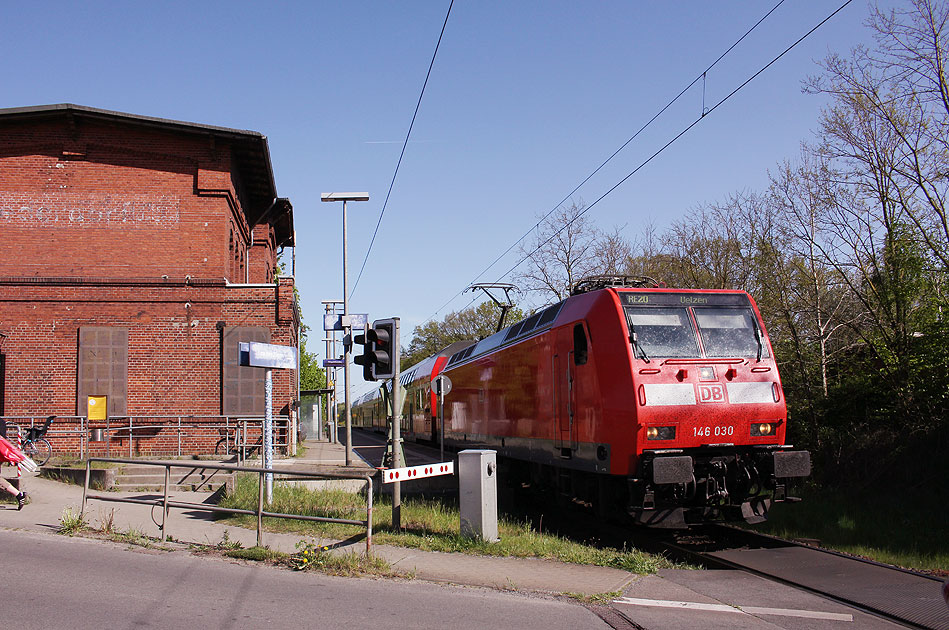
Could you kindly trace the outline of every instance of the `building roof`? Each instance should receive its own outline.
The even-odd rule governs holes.
[[[232,146],[238,170],[248,196],[249,207],[244,210],[251,227],[266,219],[275,226],[277,246],[294,246],[294,237],[292,207],[287,199],[277,199],[277,195],[267,137],[258,132],[145,116],[64,103],[59,104],[12,108],[0,108],[0,122],[45,119],[61,117],[94,119],[187,134],[224,139]]]

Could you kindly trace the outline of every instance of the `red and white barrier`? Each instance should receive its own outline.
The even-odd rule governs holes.
[[[399,482],[436,476],[454,474],[454,462],[444,462],[419,466],[388,469],[383,469],[383,482],[388,483]]]

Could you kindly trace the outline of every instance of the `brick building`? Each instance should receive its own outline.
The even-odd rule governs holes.
[[[277,277],[277,253],[294,243],[292,205],[277,196],[266,137],[259,133],[134,115],[67,104],[0,110],[0,415],[11,417],[58,415],[75,418],[58,421],[57,447],[79,448],[90,396],[107,396],[109,423],[152,425],[148,431],[136,431],[132,446],[127,433],[112,434],[112,440],[140,453],[163,452],[171,439],[181,445],[182,433],[163,429],[189,416],[206,417],[204,424],[263,414],[263,376],[259,370],[237,366],[237,342],[250,340],[297,346],[299,326],[291,277]],[[297,374],[291,370],[274,371],[274,414],[290,414],[297,396]],[[219,432],[210,436],[186,435],[185,451],[201,451]]]

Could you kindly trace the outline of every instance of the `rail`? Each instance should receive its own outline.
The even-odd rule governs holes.
[[[105,458],[89,458],[87,462],[80,515],[85,513],[87,499],[103,501],[158,506],[162,507],[161,542],[167,541],[167,525],[169,508],[207,511],[213,513],[257,515],[257,546],[264,546],[262,522],[264,517],[282,518],[295,520],[336,523],[366,527],[366,555],[371,553],[373,484],[371,475],[278,470],[263,468],[204,463],[172,462],[152,460]],[[264,510],[264,475],[268,473],[284,477],[323,479],[350,479],[363,480],[367,483],[366,500],[366,520],[358,520],[271,512]],[[254,473],[258,475],[258,501],[256,510],[226,508],[200,503],[169,500],[170,472],[172,468],[201,469]],[[124,464],[140,464],[165,467],[163,499],[145,499],[90,493],[91,465],[93,461]]]

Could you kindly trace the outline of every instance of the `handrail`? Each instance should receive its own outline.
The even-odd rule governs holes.
[[[157,506],[162,506],[161,542],[168,540],[166,527],[169,507],[218,513],[257,515],[257,545],[263,547],[263,533],[262,522],[263,516],[315,522],[328,522],[364,526],[366,530],[366,555],[371,554],[373,482],[372,476],[368,474],[362,475],[326,472],[290,471],[284,469],[262,468],[219,464],[172,462],[165,461],[111,458],[89,458],[87,461],[80,512],[80,519],[85,512],[87,499],[115,502]],[[267,473],[286,476],[321,479],[346,479],[365,480],[367,485],[366,521],[358,520],[269,512],[264,510],[264,477]],[[223,508],[202,503],[198,503],[169,500],[170,468],[205,469],[258,474],[258,503],[256,511],[233,508]],[[89,493],[92,461],[126,464],[138,464],[164,467],[165,471],[164,479],[163,498],[152,500]]]
[[[108,436],[129,436],[128,455],[133,456],[134,441],[146,439],[151,436],[141,435],[143,431],[167,431],[177,438],[177,445],[168,450],[168,455],[184,456],[182,439],[211,429],[228,430],[227,445],[240,448],[242,444],[232,443],[235,431],[241,432],[239,427],[253,428],[255,434],[264,422],[264,416],[246,415],[180,414],[140,415],[127,415],[109,416],[103,420],[90,420],[85,415],[56,415],[47,437],[51,439],[58,437],[73,438],[78,435],[79,457],[84,459],[90,447],[90,429],[100,429]],[[1,416],[11,429],[17,430],[21,433],[45,421],[48,415],[25,414]],[[275,447],[290,449],[291,441],[292,422],[289,416],[281,415],[274,418],[275,430],[288,432],[285,438],[275,443]],[[111,456],[112,444],[106,441],[106,456]],[[254,446],[250,442],[244,446]],[[242,461],[244,453],[240,453]]]

